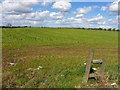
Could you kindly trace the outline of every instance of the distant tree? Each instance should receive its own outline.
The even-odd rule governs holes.
[[[109,28],[108,31],[111,31],[113,29]]]
[[[95,28],[93,28],[93,30],[98,30]]]
[[[80,28],[84,30],[86,28],[82,27],[84,28]]]
[[[116,31],[115,27],[114,29],[113,27],[113,31]]]
[[[108,29],[103,29],[106,31]]]
[[[116,31],[120,31],[118,28]]]
[[[7,23],[6,27],[7,26],[8,27],[12,27],[12,24],[11,23]]]
[[[23,27],[27,27],[29,26],[25,26]]]
[[[102,30],[102,28],[98,28],[98,30]]]

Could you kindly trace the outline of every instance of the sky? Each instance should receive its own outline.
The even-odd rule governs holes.
[[[28,0],[27,2],[20,0],[14,1],[16,0],[2,0],[0,3],[0,23],[1,21],[0,25],[6,25],[11,22],[12,26],[25,26],[42,27],[73,27],[96,28],[118,28],[118,18],[120,15],[118,15],[118,0],[117,1],[107,2],[76,2],[65,0],[50,1],[51,2],[45,1],[45,0],[41,2],[37,0]]]

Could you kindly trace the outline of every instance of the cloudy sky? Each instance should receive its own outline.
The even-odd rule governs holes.
[[[118,28],[118,14],[117,16],[118,8],[118,1],[110,2],[73,2],[65,1],[48,2],[46,1],[40,2],[36,0],[29,0],[29,2],[24,2],[21,0],[19,1],[17,0],[17,2],[13,0],[4,0],[0,2],[0,17],[1,17],[0,21],[2,21],[1,25],[6,25],[9,23],[10,23],[17,26],[20,25],[20,26],[27,25],[41,27],[77,27],[102,28]]]

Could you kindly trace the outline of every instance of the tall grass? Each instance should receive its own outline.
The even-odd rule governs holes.
[[[98,46],[96,45],[103,46],[114,46],[118,44],[118,32],[108,31],[97,31],[76,29],[59,29],[37,28],[3,28],[2,33],[3,31],[3,37],[2,35],[3,43],[3,49],[10,49],[24,47],[30,46],[35,45],[33,46],[42,45],[53,45],[51,46],[60,45],[60,46],[67,45],[77,45],[81,44],[83,45],[87,45]]]
[[[102,58],[107,62],[105,70],[105,72],[109,72],[110,80],[117,80],[116,76],[118,73],[117,74],[118,64],[118,53],[117,49],[118,45],[118,32],[108,31],[97,31],[77,29],[68,29],[36,28],[3,28],[2,30],[3,34],[2,34],[3,56],[3,87],[23,87],[23,88],[27,87],[31,88],[35,87],[44,88],[52,87],[59,88],[68,88],[81,87],[81,85],[85,71],[85,67],[87,67],[83,64],[88,60],[88,55],[91,48],[98,48],[94,54],[94,59],[97,59]],[[16,63],[16,65],[12,66],[8,63],[12,63]],[[40,65],[43,68],[37,69]],[[108,48],[106,49],[101,49],[103,48]]]

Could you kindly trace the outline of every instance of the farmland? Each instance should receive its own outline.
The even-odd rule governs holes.
[[[52,87],[57,88],[68,88],[81,87],[82,82],[85,71],[85,66],[84,64],[88,58],[89,52],[92,48],[95,48],[94,59],[101,58],[101,57],[107,62],[105,68],[105,72],[108,72],[110,82],[116,82],[117,84],[118,66],[118,32],[116,31],[111,31],[93,30],[71,29],[41,28],[3,28],[2,31],[2,43],[3,70],[3,87],[19,87],[24,88],[28,87],[30,88],[35,87],[44,88],[48,88]],[[10,63],[14,63],[16,65],[10,65]]]

